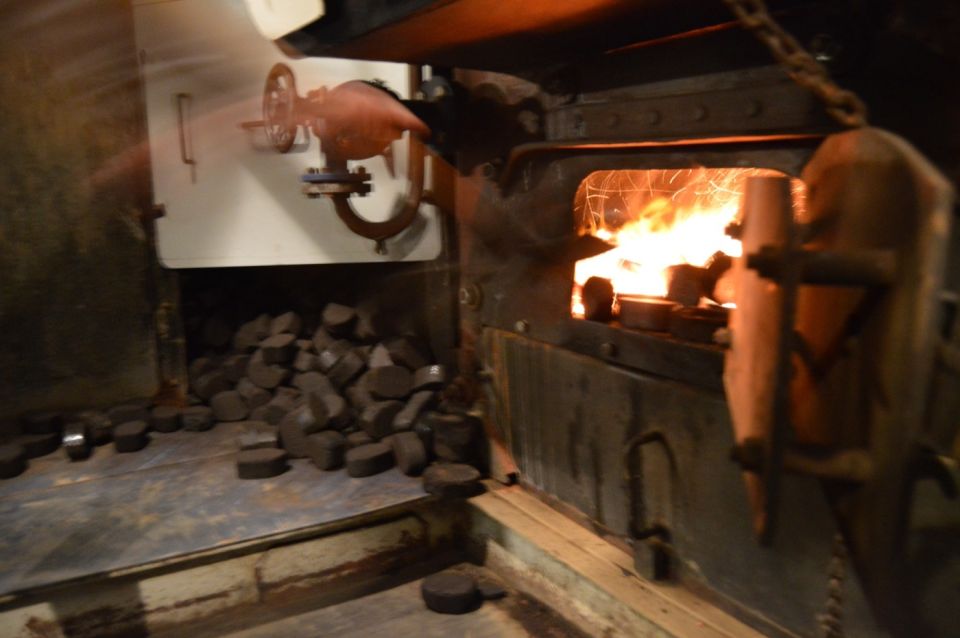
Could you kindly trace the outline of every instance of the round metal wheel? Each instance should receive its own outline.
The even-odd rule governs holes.
[[[298,126],[295,113],[297,98],[297,93],[295,79],[292,71],[286,64],[278,63],[270,70],[265,83],[262,104],[264,129],[269,142],[278,152],[285,153],[289,151],[295,140]]]

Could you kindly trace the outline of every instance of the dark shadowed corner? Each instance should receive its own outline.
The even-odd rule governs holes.
[[[18,2],[6,2],[0,16],[6,36],[0,47],[0,139],[7,156],[0,169],[0,281],[0,369],[4,370],[0,391],[0,417],[42,405],[61,408],[108,403],[134,396],[151,396],[156,388],[156,354],[154,344],[151,250],[140,222],[146,175],[142,166],[130,165],[124,180],[93,180],[97,173],[140,144],[139,82],[126,2]]]

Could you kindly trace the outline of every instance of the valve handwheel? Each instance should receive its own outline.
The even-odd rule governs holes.
[[[292,71],[286,64],[278,63],[273,66],[267,77],[264,88],[262,105],[264,129],[269,142],[277,152],[284,153],[289,151],[293,145],[296,137],[298,126],[296,116],[296,111],[298,98],[295,79]]]
[[[385,241],[407,229],[417,217],[423,191],[425,150],[421,137],[429,136],[429,128],[390,91],[364,81],[345,82],[328,92],[324,87],[308,93],[304,99],[298,96],[294,73],[287,64],[277,63],[269,71],[264,86],[262,106],[262,123],[269,143],[278,153],[286,153],[292,148],[301,124],[319,138],[326,165],[323,170],[313,169],[301,177],[307,196],[327,195],[333,202],[336,213],[352,232],[375,241],[378,253],[385,250]],[[370,177],[361,168],[354,172],[349,171],[346,161],[366,159],[381,154],[388,145],[402,136],[404,130],[410,132],[408,151],[408,181],[405,195],[396,200],[392,216],[385,221],[371,222],[358,215],[349,202],[350,194],[368,194]],[[423,83],[419,67],[411,67],[410,86],[418,87]]]

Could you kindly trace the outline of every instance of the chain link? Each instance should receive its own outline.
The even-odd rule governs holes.
[[[843,89],[832,80],[827,69],[802,47],[800,43],[774,20],[768,11],[764,0],[723,0],[744,27],[751,31],[765,44],[777,61],[781,63],[795,82],[816,94],[825,105],[827,113],[842,125],[850,127],[867,126],[867,107],[853,91]]]
[[[847,551],[843,536],[838,533],[835,537],[831,559],[828,566],[828,575],[827,598],[824,613],[818,616],[822,638],[844,638],[843,621],[844,583],[846,575]]]

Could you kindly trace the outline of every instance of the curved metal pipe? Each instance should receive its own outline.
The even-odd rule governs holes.
[[[356,213],[349,201],[350,194],[335,194],[331,195],[337,214],[352,232],[364,237],[380,242],[398,234],[411,225],[416,218],[423,194],[424,180],[424,164],[425,152],[423,143],[415,136],[411,134],[408,155],[408,184],[404,197],[398,199],[394,206],[394,213],[389,219],[379,222],[373,222],[365,219]],[[345,161],[342,166],[333,166],[334,170],[347,170]]]
[[[347,226],[354,233],[378,242],[378,248],[383,241],[398,234],[411,225],[416,218],[423,195],[424,183],[424,172],[425,146],[418,136],[411,133],[409,138],[407,171],[408,175],[407,189],[403,198],[398,199],[394,206],[394,214],[388,219],[381,222],[371,222],[358,215],[349,202],[349,194],[335,194],[331,195],[337,215]],[[411,92],[416,92],[422,81],[422,73],[420,65],[411,65],[409,79]],[[347,171],[345,161],[331,168]]]

